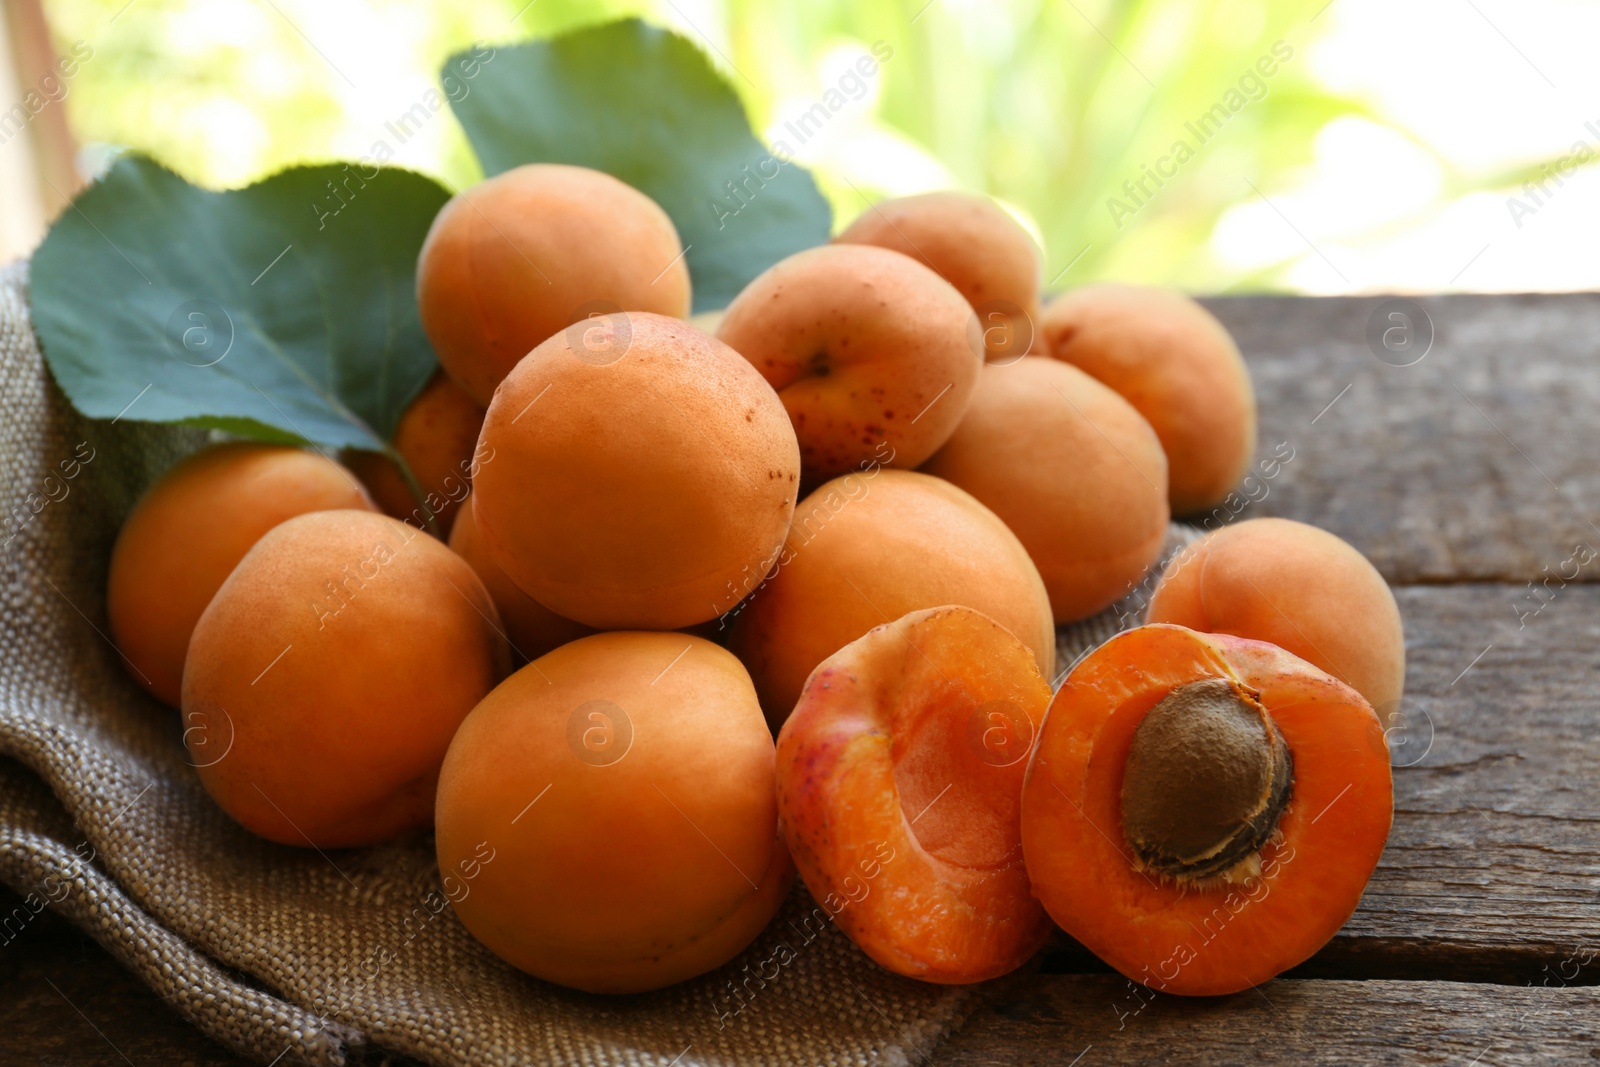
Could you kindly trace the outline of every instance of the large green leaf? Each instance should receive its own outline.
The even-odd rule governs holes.
[[[124,157],[60,217],[31,261],[30,300],[34,325],[55,378],[77,409],[91,417],[194,424],[265,439],[382,450],[403,408],[422,386],[437,363],[419,321],[414,292],[415,260],[428,227],[449,193],[418,173],[352,164],[293,168],[240,191],[214,192],[195,187],[146,157]]]
[[[828,241],[832,212],[809,173],[795,163],[783,163],[754,136],[736,95],[692,42],[634,19],[576,31],[550,40],[498,49],[492,62],[483,64],[467,95],[451,103],[486,173],[493,175],[526,163],[551,162],[585,166],[612,174],[652,197],[671,217],[687,250],[696,311],[723,307],[754,277],[785,256]],[[448,71],[467,61],[465,53],[447,62]]]

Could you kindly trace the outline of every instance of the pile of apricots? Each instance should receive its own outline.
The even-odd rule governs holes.
[[[969,983],[1008,973],[1034,956],[1059,927],[1132,979],[1178,994],[1219,994],[1247,988],[1305,960],[1349,918],[1384,847],[1393,808],[1384,719],[1397,708],[1405,663],[1400,618],[1388,586],[1360,553],[1329,533],[1282,519],[1239,520],[1193,542],[1167,563],[1149,600],[1149,624],[1118,633],[1057,679],[1056,627],[1096,615],[1137,587],[1161,558],[1170,521],[1229,499],[1256,450],[1256,407],[1246,367],[1227,331],[1200,305],[1175,291],[1089,284],[1040,307],[1041,254],[1025,229],[987,198],[946,192],[878,203],[826,245],[778,261],[719,313],[694,316],[683,246],[661,207],[615,178],[578,167],[530,164],[471,187],[442,208],[419,255],[417,307],[442,369],[400,416],[391,452],[344,454],[244,441],[218,441],[170,469],[129,514],[109,562],[108,622],[134,679],[180,714],[189,759],[215,803],[246,829],[281,844],[333,850],[430,830],[456,915],[489,950],[534,976],[593,993],[646,991],[708,972],[732,959],[770,923],[799,875],[826,916],[885,969],[934,983]]]

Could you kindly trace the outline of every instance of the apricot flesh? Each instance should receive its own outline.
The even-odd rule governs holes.
[[[488,406],[496,386],[526,353],[564,328],[597,312],[644,311],[685,318],[690,311],[690,279],[680,239],[668,215],[646,195],[601,171],[558,164],[530,164],[509,170],[456,194],[439,212],[422,247],[417,268],[417,292],[422,324],[446,372],[480,405]]]
[[[736,584],[746,570],[765,571],[783,543],[798,492],[799,454],[793,430],[775,392],[738,353],[679,319],[641,313],[617,313],[559,333],[530,353],[502,383],[486,416],[479,447],[494,457],[481,464],[474,487],[474,516],[491,557],[523,591],[558,614],[600,629],[674,629],[717,617],[744,596]]]
[[[484,848],[494,853],[454,908],[470,932],[501,958],[536,977],[589,992],[629,994],[682,981],[723,964],[750,943],[770,921],[792,885],[793,867],[778,831],[773,746],[746,672],[728,652],[702,639],[675,633],[598,634],[562,646],[514,673],[471,713],[451,745],[439,783],[436,851],[441,873],[455,872]]]
[[[1040,317],[1041,255],[1029,234],[1010,214],[986,197],[954,191],[941,191],[881,201],[864,211],[834,241],[877,246],[908,255],[950,282],[976,311],[989,361],[1008,361],[1026,355],[1033,346]]]
[[[729,646],[748,668],[774,731],[791,712],[808,675],[823,660],[875,627],[917,610],[955,604],[983,612],[1014,634],[1031,649],[1041,673],[1048,677],[1054,669],[1055,635],[1047,592],[1024,547],[999,518],[966,492],[941,479],[922,473],[885,469],[843,476],[818,488],[801,503],[774,573],[742,604],[730,630]]]
[[[1226,525],[1191,544],[1169,562],[1151,599],[1147,620],[1270,642],[1308,661],[1354,688],[1387,720],[1397,713],[1405,679],[1405,646],[1402,622],[1393,594],[1380,574],[1360,552],[1333,534],[1306,524],[1279,518],[1259,518]]]
[[[778,392],[797,433],[808,486],[870,463],[906,468],[918,466],[949,437],[962,416],[977,378],[982,344],[971,307],[947,281],[907,256],[867,245],[830,245],[804,251],[783,260],[750,283],[726,309],[716,335],[746,357]]]
[[[1138,582],[1161,554],[1168,526],[1167,460],[1150,425],[1122,397],[1075,367],[1038,356],[983,368],[970,407],[951,439],[921,468],[968,491],[1000,517],[1024,545],[1044,580],[1056,623],[1070,623],[1101,611]]]
[[[1020,790],[1026,759],[1051,693],[1030,650],[993,620],[964,607],[922,610],[870,631],[818,665],[777,740],[778,802],[784,832],[796,864],[810,892],[863,951],[894,973],[939,983],[969,983],[999,976],[1018,968],[1044,944],[1051,922],[1030,891],[1020,843]]]
[[[1247,471],[1255,450],[1257,420],[1254,394],[1247,368],[1230,334],[1211,313],[1185,294],[1160,288],[1103,283],[1070,290],[1044,308],[1041,330],[1045,354],[1079,367],[1126,398],[1150,422],[1168,457],[1170,505],[1175,515],[1192,514],[1220,503]]]
[[[142,497],[125,520],[112,552],[107,585],[107,611],[111,637],[137,681],[164,703],[176,707],[180,701],[184,661],[197,620],[231,571],[263,535],[286,519],[309,512],[333,509],[373,509],[372,500],[350,471],[318,453],[293,447],[232,441],[204,448],[171,467]]]
[[[494,604],[470,567],[440,542],[403,522],[371,512],[340,510],[301,515],[274,528],[255,545],[219,589],[195,629],[183,681],[184,738],[205,789],[232,818],[261,837],[285,844],[323,848],[365,846],[429,824],[440,763],[459,723],[509,669],[509,656]]]
[[[384,513],[425,526],[431,517],[443,538],[449,535],[459,509],[469,493],[475,468],[474,455],[485,409],[440,371],[435,374],[400,416],[391,444],[408,466],[423,496],[419,499],[392,460],[379,453],[354,451],[343,457]]]

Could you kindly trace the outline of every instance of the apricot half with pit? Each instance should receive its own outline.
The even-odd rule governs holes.
[[[872,958],[893,972],[936,983],[968,983],[1005,975],[1040,949],[1050,929],[1049,919],[1030,891],[1021,850],[1019,818],[1021,784],[1027,756],[1051,693],[1030,650],[994,620],[967,608],[949,606],[910,613],[855,640],[818,666],[777,739],[778,795],[784,833],[797,866],[813,898],[841,902],[834,921]]]

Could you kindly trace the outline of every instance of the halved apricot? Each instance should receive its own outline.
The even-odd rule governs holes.
[[[989,617],[965,607],[945,606],[911,613],[852,642],[816,667],[777,742],[779,812],[788,846],[808,889],[863,951],[890,971],[931,982],[968,984],[1015,970],[1041,947],[1049,931],[1048,918],[1029,890],[1019,837],[1020,787],[1028,753],[1051,693],[1028,646]]]
[[[1148,625],[1118,635],[1077,664],[1052,702],[1028,769],[1022,800],[1022,842],[1033,890],[1059,925],[1118,971],[1159,991],[1214,996],[1250,988],[1304,961],[1326,943],[1352,914],[1385,845],[1394,809],[1390,765],[1382,728],[1371,706],[1352,688],[1272,644],[1167,625]]]

